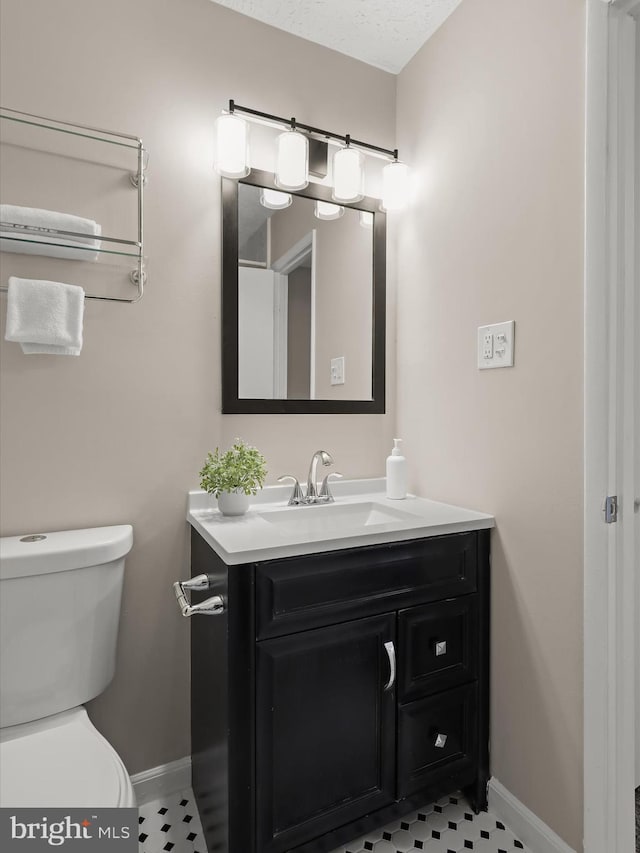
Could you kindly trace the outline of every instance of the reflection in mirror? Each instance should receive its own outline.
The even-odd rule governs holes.
[[[276,188],[272,173],[253,169],[247,177],[238,181],[222,177],[222,413],[227,414],[326,414],[385,413],[386,217],[375,198],[366,197],[356,204],[335,205],[330,187],[314,183],[292,195]]]
[[[317,218],[317,200],[238,183],[238,397],[242,399],[323,400],[372,401],[373,320],[373,218],[362,218],[358,209],[329,206],[328,218]]]

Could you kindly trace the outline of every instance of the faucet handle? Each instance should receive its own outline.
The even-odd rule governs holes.
[[[319,500],[329,503],[334,502],[334,498],[329,487],[329,482],[331,478],[342,479],[343,475],[339,472],[331,472],[326,475],[322,481],[318,496]]]
[[[283,475],[278,478],[278,482],[282,482],[286,480],[292,480],[294,484],[292,493],[287,504],[290,506],[304,504],[305,500],[301,487],[297,478],[292,475]]]

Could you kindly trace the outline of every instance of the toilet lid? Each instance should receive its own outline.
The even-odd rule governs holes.
[[[92,725],[83,706],[44,719],[0,730],[0,807],[59,807],[63,808],[133,806],[130,780],[117,753]]]

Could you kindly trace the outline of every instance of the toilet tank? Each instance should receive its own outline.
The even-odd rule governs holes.
[[[132,547],[133,533],[130,524],[16,537],[0,537],[0,727],[6,727],[45,717],[77,706],[102,693],[113,678],[125,557]]]

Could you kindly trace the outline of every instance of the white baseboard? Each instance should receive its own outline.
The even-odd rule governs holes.
[[[183,758],[167,764],[158,766],[134,775],[131,777],[138,805],[143,805],[149,802],[178,792],[191,786],[191,759],[189,755]]]
[[[577,853],[549,827],[522,803],[494,777],[490,780],[488,793],[489,807],[533,853]],[[191,757],[187,756],[181,759],[138,773],[131,777],[138,805],[143,805],[151,801],[179,792],[191,786]]]
[[[513,795],[496,779],[492,778],[489,783],[488,797],[490,810],[496,814],[523,843],[527,845],[533,853],[576,853],[557,834]]]

